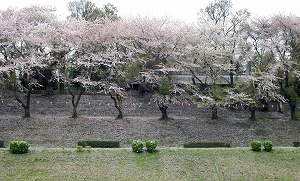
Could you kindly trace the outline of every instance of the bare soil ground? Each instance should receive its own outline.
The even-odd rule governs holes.
[[[78,109],[79,118],[75,119],[69,118],[71,114],[71,97],[67,94],[49,96],[33,95],[31,107],[32,118],[22,119],[23,110],[13,98],[9,92],[1,91],[0,106],[0,140],[4,140],[7,147],[10,140],[28,140],[33,147],[69,147],[77,145],[77,142],[81,140],[120,140],[122,147],[129,147],[132,140],[137,139],[145,140],[154,139],[158,141],[159,146],[173,147],[174,146],[181,146],[186,142],[209,141],[218,141],[229,142],[233,146],[248,146],[252,139],[256,139],[260,140],[271,139],[275,144],[275,146],[291,146],[293,141],[300,141],[300,121],[290,121],[288,113],[266,112],[257,112],[257,121],[253,122],[248,119],[250,111],[244,110],[227,109],[223,108],[219,110],[219,120],[210,120],[211,113],[209,109],[198,109],[195,105],[190,102],[183,102],[178,105],[172,105],[168,111],[169,115],[172,119],[165,121],[159,120],[160,114],[159,110],[154,103],[149,103],[149,95],[141,98],[134,96],[127,98],[124,102],[124,110],[125,118],[121,120],[115,120],[117,113],[113,105],[113,101],[107,96],[99,95],[84,95],[81,100]]]

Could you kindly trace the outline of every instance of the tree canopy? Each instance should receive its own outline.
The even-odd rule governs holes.
[[[72,98],[73,113],[71,117],[77,117],[76,109],[79,103],[81,95],[85,92],[96,93],[105,93],[111,97],[119,114],[117,118],[123,118],[122,101],[126,96],[126,89],[130,87],[130,83],[137,82],[148,91],[161,111],[163,120],[168,118],[167,109],[171,104],[188,99],[193,101],[200,107],[212,108],[212,118],[217,118],[217,110],[221,107],[231,107],[245,108],[251,110],[251,117],[255,118],[255,110],[259,109],[267,101],[288,102],[291,108],[291,119],[295,119],[295,109],[300,100],[299,85],[299,43],[300,25],[299,17],[292,16],[276,15],[272,17],[250,20],[248,10],[232,11],[232,3],[228,0],[219,0],[210,4],[204,9],[200,10],[200,19],[197,25],[186,24],[167,18],[118,18],[116,7],[108,3],[101,10],[93,3],[87,0],[72,1],[68,5],[72,18],[65,21],[57,18],[52,9],[35,6],[18,10],[9,9],[0,13],[0,69],[1,81],[15,93],[15,98],[25,110],[25,117],[30,117],[30,95],[37,87],[41,87],[41,77],[50,81],[59,82],[65,86]],[[25,95],[25,99],[21,99],[20,95]]]

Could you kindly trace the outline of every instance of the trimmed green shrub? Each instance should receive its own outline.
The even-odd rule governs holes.
[[[272,141],[268,140],[266,140],[263,142],[264,150],[265,151],[269,152],[272,151],[273,144]]]
[[[85,146],[84,148],[88,150],[89,151],[91,151],[91,146]]]
[[[10,143],[10,147],[9,149],[11,153],[16,154],[20,154],[27,153],[29,148],[29,146],[28,142],[24,141],[11,141]]]
[[[0,140],[0,148],[4,148],[4,141]]]
[[[119,148],[120,146],[120,142],[118,141],[79,141],[78,144],[78,146],[84,146],[82,147],[91,146],[93,148]]]
[[[210,148],[223,147],[227,147],[227,148],[231,147],[229,143],[219,142],[195,142],[193,143],[187,143],[182,146],[185,148]]]
[[[133,152],[138,153],[139,153],[143,152],[143,149],[144,145],[142,141],[140,140],[133,140],[132,144],[132,148]]]
[[[261,141],[259,141],[255,140],[251,142],[251,146],[253,151],[259,151],[257,152],[261,151],[261,147],[262,145]]]
[[[300,142],[293,142],[294,147],[299,147],[300,146]]]
[[[76,147],[78,152],[82,152],[83,150],[83,146],[78,146]]]
[[[154,140],[147,140],[146,142],[146,146],[147,152],[151,152],[150,153],[154,152],[157,146],[157,142]]]

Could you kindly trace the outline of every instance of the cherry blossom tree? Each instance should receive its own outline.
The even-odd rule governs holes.
[[[247,10],[240,10],[236,12],[232,12],[232,5],[231,1],[225,0],[220,0],[210,4],[205,8],[200,10],[199,15],[199,24],[195,29],[193,35],[190,39],[190,47],[186,53],[185,60],[182,61],[182,65],[192,74],[193,83],[197,88],[194,92],[194,99],[200,108],[210,108],[212,111],[212,119],[217,119],[218,107],[226,105],[226,96],[228,96],[229,89],[234,87],[234,80],[237,81],[239,76],[241,76],[243,72],[242,60],[244,55],[244,48],[247,42],[244,33],[247,26],[247,20],[250,15]]]
[[[53,38],[53,48],[54,56],[57,56],[57,66],[58,68],[57,79],[63,80],[67,86],[67,90],[72,97],[72,104],[73,110],[72,117],[77,118],[77,113],[76,109],[78,105],[82,95],[85,91],[98,92],[103,92],[112,98],[119,113],[118,118],[123,118],[121,99],[125,94],[124,89],[118,85],[118,80],[122,75],[122,70],[120,67],[123,63],[129,61],[129,54],[128,47],[131,43],[128,43],[125,26],[122,20],[116,21],[108,21],[102,24],[99,24],[82,20],[74,20],[62,23],[60,29]]]
[[[132,23],[130,21],[121,19],[114,21],[106,21],[103,25],[99,24],[95,26],[94,33],[93,34],[98,36],[98,39],[103,39],[105,42],[105,52],[101,52],[101,59],[98,59],[101,65],[108,65],[108,69],[109,71],[104,79],[102,79],[102,83],[99,85],[100,91],[110,96],[114,103],[114,105],[118,112],[116,119],[121,119],[124,117],[123,112],[123,99],[127,97],[126,88],[128,88],[130,81],[132,81],[128,75],[128,71],[127,68],[131,66],[136,61],[133,56],[134,52],[136,52],[134,45],[134,35],[132,29],[134,28]],[[99,34],[99,29],[101,29],[96,27],[101,26],[103,30]]]
[[[93,53],[93,49],[96,42],[89,42],[89,34],[93,25],[93,24],[83,20],[73,20],[66,22],[61,22],[60,26],[56,29],[56,33],[53,33],[52,42],[52,54],[57,62],[56,67],[57,70],[56,75],[56,79],[64,82],[65,85],[68,92],[71,96],[72,108],[72,118],[78,118],[77,109],[80,99],[84,92],[91,90],[99,85],[99,81],[94,81],[92,77],[93,72],[97,71],[100,64],[96,64],[96,54]],[[98,49],[101,50],[100,44]],[[106,66],[102,69],[105,70]]]
[[[231,65],[224,61],[224,57],[235,56],[235,54],[230,51],[225,51],[223,47],[228,43],[232,41],[232,37],[225,37],[220,35],[219,33],[222,28],[222,25],[208,24],[202,24],[197,27],[196,31],[193,32],[194,36],[190,40],[190,46],[187,50],[181,64],[193,77],[193,83],[197,89],[194,89],[194,99],[200,108],[211,108],[212,112],[212,119],[216,119],[219,117],[217,115],[218,107],[222,106],[226,95],[226,90],[230,85],[230,76],[227,76],[228,70],[231,69]],[[236,38],[236,43],[244,40]]]
[[[300,95],[299,90],[300,86],[299,79],[299,72],[300,68],[299,66],[300,58],[299,60],[300,40],[300,24],[299,22],[300,18],[292,15],[287,16],[283,15],[277,15],[269,19],[269,26],[273,31],[269,35],[270,39],[276,38],[276,41],[272,41],[275,57],[277,61],[277,76],[279,76],[278,82],[282,95],[286,98],[291,110],[291,120],[297,120],[296,113],[295,115],[297,105],[300,101]]]
[[[234,76],[241,74],[241,60],[240,58],[241,54],[240,49],[244,42],[240,40],[244,37],[245,28],[248,26],[248,21],[250,14],[246,9],[242,9],[235,12],[232,11],[232,2],[229,0],[218,0],[211,3],[203,9],[199,10],[199,25],[211,27],[213,25],[219,28],[213,28],[213,33],[217,33],[210,43],[215,45],[220,51],[223,51],[222,59],[223,65],[227,64],[227,69],[225,73],[229,75],[229,83],[231,87],[233,87],[234,81]],[[220,40],[224,39],[225,41]]]
[[[266,104],[270,101],[279,101],[281,102],[286,100],[279,94],[279,86],[275,83],[280,79],[276,75],[276,67],[277,61],[273,53],[275,48],[272,44],[273,41],[277,41],[274,36],[274,39],[270,38],[270,33],[272,33],[270,27],[266,26],[267,20],[261,19],[257,21],[253,21],[247,29],[247,36],[248,44],[245,48],[245,56],[243,60],[245,61],[244,65],[245,65],[247,69],[246,74],[238,83],[238,85],[235,90],[239,99],[235,98],[235,104],[242,104],[244,108],[248,108],[251,113],[250,119],[255,120],[255,111],[260,108],[267,108]],[[242,93],[246,97],[240,96]]]
[[[31,94],[34,88],[40,86],[36,77],[43,76],[41,70],[46,68],[48,63],[51,61],[49,54],[47,41],[45,41],[49,35],[50,31],[56,23],[56,17],[52,12],[53,10],[43,7],[32,6],[34,7],[25,8],[18,10],[9,9],[1,12],[1,16],[0,20],[1,28],[0,39],[1,43],[0,50],[1,58],[3,63],[0,70],[1,74],[7,82],[14,94],[15,98],[23,108],[25,112],[24,117],[30,117],[30,106]],[[25,99],[22,99],[20,93],[25,94]]]
[[[276,15],[276,16],[269,18],[263,18],[254,20],[249,27],[248,32],[248,50],[246,54],[245,60],[249,70],[249,75],[245,76],[244,79],[239,82],[239,93],[233,96],[236,103],[242,103],[250,109],[251,113],[251,119],[255,119],[255,110],[259,108],[263,105],[262,102],[274,101],[281,102],[288,102],[291,109],[291,120],[295,119],[295,110],[296,104],[299,100],[298,87],[298,71],[299,71],[297,55],[297,48],[299,40],[299,18],[291,16]],[[241,96],[242,93],[245,96]]]
[[[152,100],[159,108],[162,114],[161,119],[165,120],[169,118],[167,114],[167,110],[170,105],[183,99],[185,85],[183,83],[179,86],[174,80],[173,74],[182,70],[182,68],[178,60],[181,56],[186,46],[186,40],[185,36],[189,33],[189,27],[183,25],[178,22],[175,22],[168,19],[150,19],[146,18],[142,19],[133,19],[131,23],[132,28],[135,52],[133,55],[133,59],[140,62],[140,78],[141,84],[145,85],[152,95]]]

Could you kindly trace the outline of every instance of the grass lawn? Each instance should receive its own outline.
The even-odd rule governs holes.
[[[11,154],[7,151],[0,151],[0,180],[63,180],[152,180],[150,181],[159,180],[300,180],[300,148],[276,148],[271,152],[254,152],[249,149],[245,148],[215,149],[173,149],[161,149],[153,154],[147,153],[136,154],[127,149],[107,149],[78,152],[74,150],[31,151],[27,154],[17,155]]]

